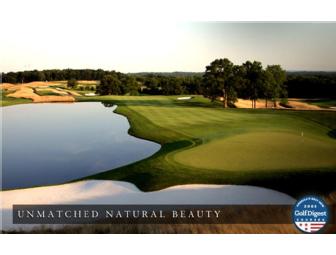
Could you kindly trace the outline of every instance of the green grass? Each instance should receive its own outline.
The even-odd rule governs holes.
[[[324,167],[324,168],[336,166],[335,149],[335,144],[322,141],[318,139],[308,138],[299,134],[286,132],[250,132],[233,136],[228,138],[218,139],[209,143],[176,154],[174,159],[183,164],[198,167],[212,169],[226,169],[234,171],[270,170],[285,169],[294,169],[294,170]]]
[[[59,83],[61,84],[51,85],[48,87],[56,89],[58,88],[63,89],[67,89],[67,85],[65,84]]]
[[[60,96],[60,94],[47,89],[40,90],[36,90],[35,88],[35,93],[39,95],[40,96]]]
[[[6,95],[9,93],[2,91],[4,90],[0,90],[1,97],[1,101],[0,106],[4,106],[2,107],[9,106],[19,104],[23,104],[30,103],[33,101],[29,99],[17,98],[7,97]]]
[[[133,135],[160,143],[162,147],[159,152],[149,158],[130,165],[88,177],[88,179],[109,179],[127,181],[134,183],[141,189],[146,191],[157,190],[174,185],[192,183],[236,184],[257,185],[284,191],[295,196],[309,192],[320,193],[324,194],[336,189],[336,140],[332,135],[336,128],[336,112],[301,111],[258,109],[222,109],[219,102],[211,103],[203,97],[196,97],[189,101],[178,101],[176,96],[102,96],[89,98],[77,97],[78,101],[100,101],[107,104],[118,104],[117,112],[128,117],[131,125],[129,132]]]
[[[73,91],[82,95],[85,96],[85,94],[92,93],[97,93],[95,91],[89,90],[79,90],[75,89],[77,90],[73,89],[70,91]]]
[[[336,99],[310,99],[312,100],[307,99],[307,100],[304,101],[310,104],[316,105],[320,107],[325,108],[336,107]]]

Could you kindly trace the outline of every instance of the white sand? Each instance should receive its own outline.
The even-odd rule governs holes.
[[[189,100],[193,97],[187,96],[189,97],[178,97],[177,100]]]
[[[7,191],[2,191],[1,194],[2,201],[1,205],[3,220],[3,230],[33,227],[30,225],[12,225],[12,205],[15,204],[293,204],[295,199],[283,193],[276,191],[259,187],[236,185],[205,185],[199,184],[175,186],[163,190],[152,192],[141,192],[135,185],[126,182],[90,180],[67,184]]]

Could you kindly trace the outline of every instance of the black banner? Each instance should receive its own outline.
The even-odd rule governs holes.
[[[16,224],[113,224],[292,224],[292,205],[13,205],[13,223]],[[336,217],[335,212],[335,206],[332,207],[329,223],[332,223]]]

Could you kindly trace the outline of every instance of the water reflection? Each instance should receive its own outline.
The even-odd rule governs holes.
[[[115,106],[115,104],[108,102],[102,102],[102,103],[105,107],[109,107],[110,108],[114,106]]]
[[[3,185],[3,189],[19,188],[61,183],[128,164],[145,158],[155,153],[160,148],[158,144],[128,135],[129,123],[125,117],[114,113],[113,104],[107,103],[89,102],[91,103],[59,104],[32,104],[11,106],[3,108]]]

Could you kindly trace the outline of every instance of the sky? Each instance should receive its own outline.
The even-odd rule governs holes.
[[[235,64],[240,64],[248,60],[254,60],[261,61],[264,66],[271,64],[279,64],[287,70],[313,70],[336,71],[336,23],[275,23],[217,22],[177,20],[173,17],[160,19],[160,13],[153,13],[150,9],[143,13],[137,12],[137,5],[130,9],[126,2],[122,8],[117,8],[109,1],[70,1],[56,0],[46,1],[34,0],[28,1],[6,0],[1,4],[4,11],[0,17],[2,26],[0,36],[0,71],[4,72],[39,69],[68,68],[78,69],[83,68],[114,70],[125,72],[160,72],[185,71],[202,72],[209,63],[217,58],[228,58]],[[158,6],[164,10],[165,6]]]

